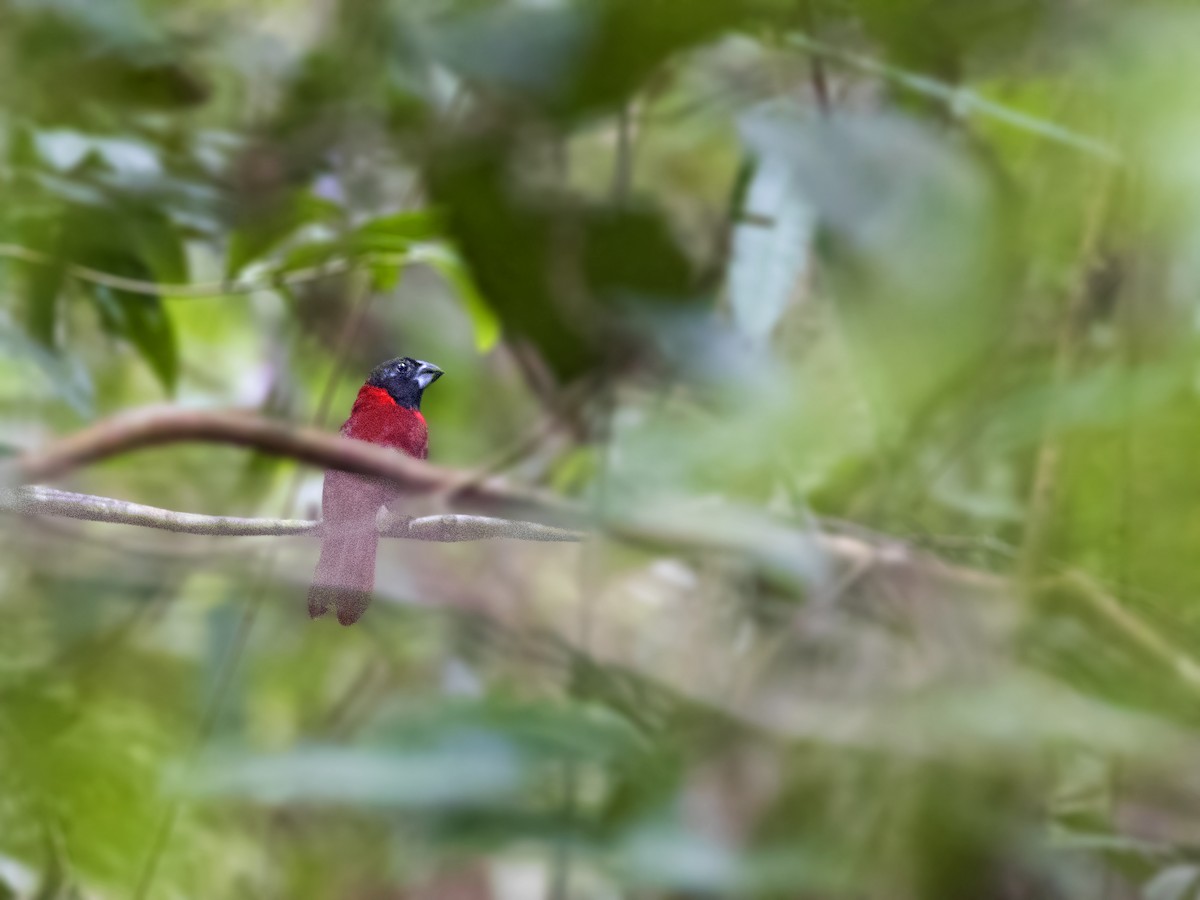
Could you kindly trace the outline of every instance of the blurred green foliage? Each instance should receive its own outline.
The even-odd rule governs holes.
[[[8,515],[0,532],[0,897],[945,898],[1200,897],[1195,783],[1200,669],[1197,339],[1200,182],[1192,5],[938,0],[342,0],[328,1],[0,0],[0,449],[8,456],[138,404],[237,406],[333,430],[374,364],[401,353],[436,361],[448,374],[425,398],[435,462],[564,493],[651,541],[382,547],[375,607],[354,630],[303,618],[311,541],[204,538]],[[321,474],[226,447],[176,446],[117,460],[71,476],[78,490],[202,514],[316,516]]]

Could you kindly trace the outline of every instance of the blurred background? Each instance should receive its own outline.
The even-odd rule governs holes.
[[[209,537],[6,512],[0,528],[0,898],[692,898],[1190,898],[1200,896],[1200,506],[1197,326],[1200,321],[1200,61],[1194,3],[1091,0],[192,0],[0,0],[0,444],[12,457],[133,407],[248,408],[273,419],[335,431],[372,366],[397,354],[435,361],[448,373],[425,396],[433,463],[558,494],[592,513],[595,537],[583,543],[383,541],[374,606],[354,629],[306,619],[304,601],[317,547],[311,538]],[[319,518],[321,471],[242,448],[178,443],[71,472],[57,486],[189,513]]]

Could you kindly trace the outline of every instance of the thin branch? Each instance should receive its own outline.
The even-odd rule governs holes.
[[[38,485],[15,488],[0,495],[0,510],[28,515],[61,517],[79,520],[146,527],[175,533],[214,536],[319,536],[320,522],[298,519],[271,519],[205,515],[176,511],[105,497],[66,491]]]
[[[460,514],[442,514],[409,519],[388,518],[380,526],[380,536],[436,542],[463,542],[503,538],[539,542],[579,542],[586,539],[585,533],[538,523]]]
[[[281,272],[274,272],[256,279],[239,281],[215,281],[172,284],[130,278],[62,260],[41,251],[20,245],[3,243],[0,247],[0,257],[43,266],[62,266],[67,275],[78,280],[137,294],[178,298],[202,298],[253,293],[262,290],[272,290],[284,285],[295,285],[318,280],[373,264],[407,265],[424,261],[420,254],[367,254],[357,257],[336,257],[318,265]]]
[[[282,536],[320,537],[324,529],[318,520],[255,518],[204,515],[171,510],[100,496],[65,491],[43,486],[26,486],[0,494],[0,510],[28,515],[61,517],[79,520],[146,527],[174,533],[223,537]],[[585,538],[580,532],[535,523],[472,515],[444,514],[414,518],[388,514],[379,521],[380,537],[439,542],[462,542],[502,538],[546,542],[578,542]]]
[[[1035,459],[1032,484],[1025,518],[1026,524],[1018,561],[1018,571],[1023,582],[1028,584],[1042,566],[1051,536],[1063,449],[1060,433],[1061,396],[1068,381],[1075,371],[1087,325],[1086,316],[1091,290],[1089,274],[1102,238],[1111,194],[1111,179],[1104,173],[1102,183],[1093,196],[1093,204],[1084,225],[1080,244],[1078,270],[1066,296],[1058,326],[1051,377],[1052,399]]]

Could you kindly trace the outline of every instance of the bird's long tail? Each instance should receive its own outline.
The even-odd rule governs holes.
[[[338,620],[343,625],[353,624],[362,616],[370,602],[373,590],[378,536],[372,521],[370,530],[360,529],[342,530],[323,539],[319,558],[308,597],[308,609],[311,618],[322,617],[332,606],[336,611]]]

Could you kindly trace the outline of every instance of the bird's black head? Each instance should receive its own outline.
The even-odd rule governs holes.
[[[379,365],[370,374],[366,383],[386,390],[399,406],[419,411],[423,391],[443,374],[442,370],[431,363],[406,357],[389,360]]]

